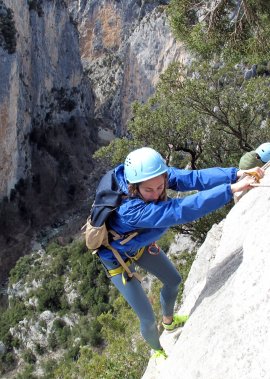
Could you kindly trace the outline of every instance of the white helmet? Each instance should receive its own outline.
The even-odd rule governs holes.
[[[257,148],[256,151],[256,152],[259,156],[261,160],[265,163],[269,161],[270,159],[270,143],[268,142],[269,143],[264,143]]]
[[[167,172],[168,168],[163,158],[158,152],[151,148],[144,147],[139,149],[135,150],[128,154],[125,160],[124,167],[125,176],[128,182],[132,184],[135,183],[139,183],[158,176],[166,172]]]

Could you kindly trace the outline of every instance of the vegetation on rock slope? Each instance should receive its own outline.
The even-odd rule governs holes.
[[[85,242],[79,239],[65,246],[52,242],[47,248],[21,258],[11,272],[9,284],[9,307],[0,314],[0,338],[2,349],[0,356],[0,365],[1,373],[8,372],[20,362],[20,368],[16,378],[93,378],[114,378],[118,376],[122,378],[138,378],[142,375],[149,357],[149,348],[140,335],[139,321],[134,313],[124,300],[111,285],[99,261],[85,246]],[[156,280],[150,295],[157,316],[160,320],[159,287]],[[186,253],[179,263],[185,278],[191,265],[193,255]],[[172,241],[174,233],[168,233],[160,242],[161,247],[166,250]]]

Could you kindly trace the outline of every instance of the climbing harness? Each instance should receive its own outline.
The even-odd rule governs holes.
[[[107,270],[108,273],[110,277],[111,277],[115,276],[124,272],[124,270],[122,266],[120,266],[114,269],[111,269]],[[132,262],[131,260],[127,260],[126,262],[125,260],[125,264],[128,266],[129,266],[133,263]]]
[[[141,257],[145,251],[147,249],[144,247],[140,248],[135,255],[130,255],[127,253],[125,253],[128,259],[127,260],[123,260],[117,250],[110,245],[105,247],[111,250],[118,261],[120,265],[120,266],[114,269],[106,269],[106,271],[109,277],[111,277],[115,276],[119,274],[122,274],[122,279],[124,286],[133,276],[136,277],[141,283],[141,279],[140,275],[136,272],[131,272],[129,268],[129,267],[133,262],[134,261],[138,261]],[[160,252],[160,247],[155,243],[157,242],[154,242],[148,246],[147,251],[152,255],[158,255]],[[129,241],[129,236],[127,239],[120,242],[122,245],[127,242],[128,239]],[[93,254],[97,252],[99,250],[95,250]]]
[[[114,269],[106,269],[108,276],[111,277],[115,276],[119,274],[122,274],[122,281],[124,285],[134,276],[135,277],[141,282],[142,278],[140,276],[137,272],[132,272],[129,268],[129,266],[134,262],[132,261],[137,261],[142,255],[144,253],[145,247],[144,247],[140,249],[139,249],[137,253],[133,256],[129,256],[126,252],[126,256],[129,258],[125,261],[123,260],[118,252],[114,249],[113,253],[120,264],[120,266]]]
[[[120,265],[118,268],[110,270],[106,270],[107,272],[109,277],[117,275],[117,274],[122,273],[122,278],[124,285],[128,281],[134,277],[138,279],[141,283],[142,279],[141,276],[135,271],[132,272],[129,267],[132,263],[132,259],[137,260],[137,256],[141,256],[144,250],[144,248],[140,249],[138,253],[133,257],[128,257],[128,260],[126,261],[122,258],[118,251],[114,248],[109,244],[109,243],[103,246],[110,250],[111,250],[113,254],[117,260]],[[120,242],[121,245],[123,245],[133,238],[139,233],[137,232],[133,232]],[[123,236],[117,234],[115,231],[109,230],[108,232],[113,235],[113,240],[117,240],[122,238]],[[96,254],[98,251],[98,249],[94,251],[93,250],[92,254]]]
[[[145,248],[146,247],[141,247],[143,248],[139,249],[135,255],[131,256],[127,253],[124,254],[131,260],[133,260],[138,261],[144,252]]]

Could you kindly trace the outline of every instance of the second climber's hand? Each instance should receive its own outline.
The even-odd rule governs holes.
[[[265,172],[263,168],[258,167],[254,167],[254,168],[246,170],[240,170],[237,172],[237,176],[241,181],[244,177],[249,176],[253,177],[256,181],[257,182],[259,182],[261,178],[263,178]]]

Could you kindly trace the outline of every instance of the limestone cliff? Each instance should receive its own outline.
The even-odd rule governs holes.
[[[52,127],[56,130],[61,128],[61,123],[69,122],[72,116],[75,123],[77,118],[90,116],[92,104],[91,94],[84,78],[78,48],[78,37],[76,29],[71,21],[68,10],[63,1],[49,2],[41,2],[39,8],[32,8],[27,0],[17,3],[11,0],[5,0],[3,4],[7,10],[13,11],[15,27],[16,50],[12,54],[6,49],[0,48],[1,91],[0,96],[1,122],[0,155],[1,169],[0,196],[8,194],[20,178],[25,177],[31,169],[33,151],[32,147],[36,137],[37,130]]]
[[[205,242],[199,250],[185,286],[184,302],[178,313],[190,313],[190,318],[182,330],[170,335],[163,333],[162,338],[163,345],[169,354],[169,358],[160,365],[156,365],[152,361],[142,379],[165,379],[169,378],[180,379],[235,379],[250,379],[269,378],[269,358],[270,340],[269,336],[270,306],[269,300],[270,292],[269,280],[270,260],[269,252],[270,240],[269,228],[270,202],[270,187],[251,189],[234,207],[222,223],[213,227],[209,233]],[[262,183],[270,185],[270,171],[268,170]]]
[[[104,135],[104,130],[111,130],[117,135],[123,134],[126,128],[126,124],[131,112],[131,103],[136,100],[144,102],[153,92],[160,75],[167,67],[175,59],[184,61],[188,59],[181,43],[176,42],[169,27],[168,21],[166,17],[166,5],[169,1],[139,1],[135,0],[117,1],[104,0],[100,1],[79,1],[69,0],[69,5],[74,18],[78,24],[78,29],[80,33],[80,46],[83,65],[92,85],[95,96],[95,117],[100,120],[100,136]],[[109,132],[107,138],[112,138]]]
[[[51,222],[61,215],[64,210],[74,210],[88,196],[89,180],[88,172],[92,169],[91,154],[95,148],[96,133],[91,120],[93,113],[93,97],[88,81],[85,77],[80,59],[78,33],[64,1],[27,1],[0,0],[0,70],[1,74],[0,91],[0,205],[0,278],[5,277],[5,272],[25,250],[34,228]]]
[[[46,225],[60,225],[66,217],[63,212],[77,210],[94,191],[95,181],[100,173],[92,175],[94,169],[91,156],[99,143],[108,142],[116,135],[124,135],[132,104],[134,100],[145,101],[153,92],[159,76],[173,60],[180,59],[184,61],[188,59],[181,44],[175,41],[170,30],[165,12],[168,0],[147,1],[129,0],[124,1],[98,0],[24,0],[17,2],[10,0],[0,0],[0,165],[1,169],[0,186],[0,275],[2,279],[18,257],[26,252],[34,230]]]

